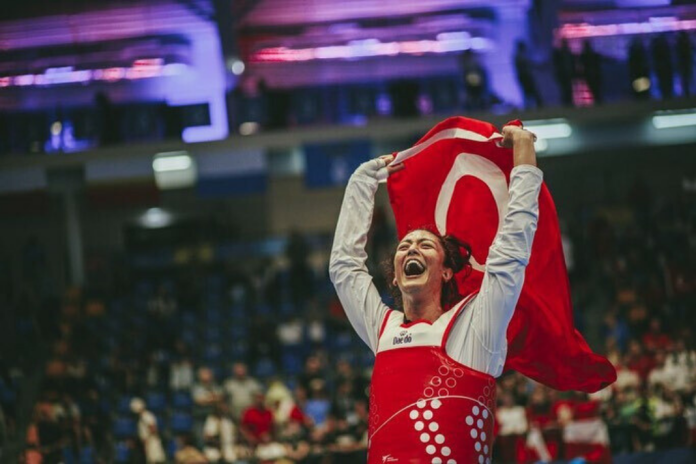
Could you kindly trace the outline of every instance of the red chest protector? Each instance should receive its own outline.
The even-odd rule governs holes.
[[[422,321],[403,324],[403,313],[390,310],[382,325],[370,390],[370,407],[368,463],[386,464],[391,462],[441,464],[490,464],[494,423],[495,381],[492,376],[474,370],[454,360],[445,353],[447,339],[453,324],[467,301],[463,301],[433,323]]]

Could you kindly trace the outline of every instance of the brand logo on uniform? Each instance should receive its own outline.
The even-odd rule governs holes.
[[[398,461],[398,458],[394,458],[389,454],[382,457],[382,462],[385,463],[390,462],[394,462]]]
[[[398,336],[393,337],[393,345],[398,345],[411,343],[412,341],[412,335],[406,330],[404,330],[400,332]]]

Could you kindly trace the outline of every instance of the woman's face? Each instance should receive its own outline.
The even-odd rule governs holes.
[[[415,230],[406,235],[398,245],[394,258],[394,265],[395,275],[393,283],[398,286],[402,294],[413,295],[426,293],[439,294],[442,287],[442,282],[451,279],[453,274],[451,269],[444,267],[445,252],[438,237],[432,233],[425,230]]]

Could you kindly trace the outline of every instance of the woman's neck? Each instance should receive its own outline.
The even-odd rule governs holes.
[[[432,323],[437,320],[443,313],[443,311],[439,303],[439,299],[428,298],[427,300],[421,300],[417,298],[409,298],[404,295],[403,304],[405,317],[410,321],[421,320],[425,320]]]

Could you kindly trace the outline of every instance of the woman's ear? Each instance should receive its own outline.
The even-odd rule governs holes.
[[[392,283],[393,287],[397,287],[398,286],[397,281],[395,276]]]
[[[443,274],[443,279],[446,281],[444,282],[449,282],[451,279],[453,274],[451,269],[444,269]]]

